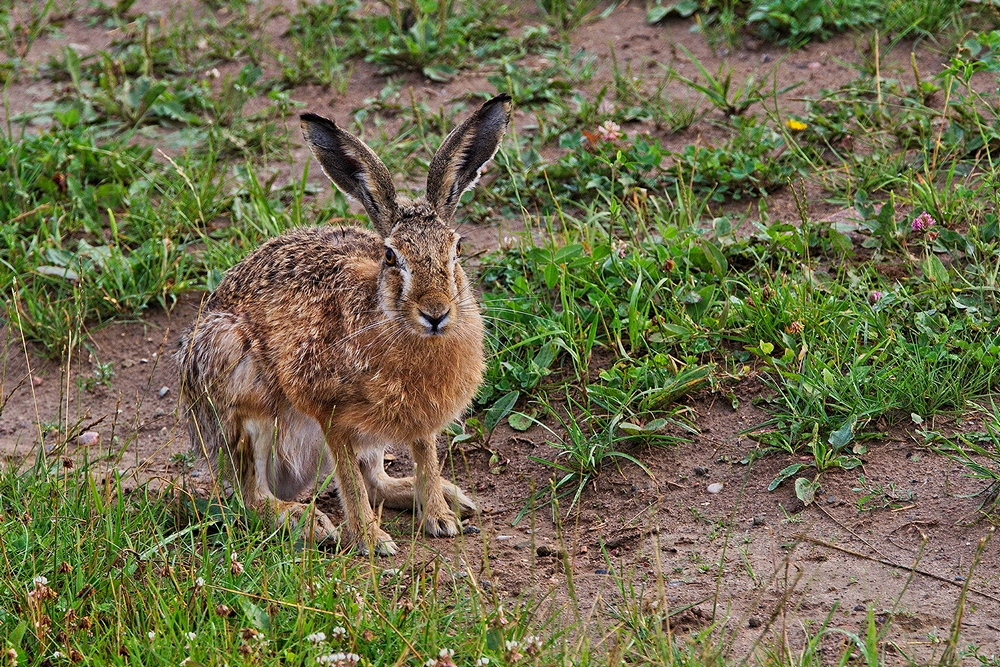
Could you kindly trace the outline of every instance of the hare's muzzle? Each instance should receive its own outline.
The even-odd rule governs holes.
[[[445,301],[436,299],[434,300],[424,300],[417,306],[417,319],[424,328],[427,335],[440,335],[446,330],[453,319],[451,313],[451,304]]]

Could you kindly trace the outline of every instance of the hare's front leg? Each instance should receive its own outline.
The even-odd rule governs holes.
[[[438,462],[435,438],[419,438],[411,444],[414,460],[414,483],[418,515],[425,533],[433,537],[453,537],[463,531],[460,519],[448,505],[445,498],[443,485]]]
[[[353,546],[364,554],[393,555],[397,548],[391,537],[380,528],[369,500],[364,478],[360,469],[355,448],[350,433],[335,426],[330,426],[326,431],[326,442],[333,459],[334,474],[346,520],[346,528],[341,534],[341,547]]]

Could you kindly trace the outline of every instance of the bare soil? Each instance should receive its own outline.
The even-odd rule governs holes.
[[[757,445],[740,433],[768,418],[755,401],[768,393],[753,374],[732,388],[734,397],[702,393],[685,401],[700,433],[680,446],[634,452],[652,474],[630,465],[607,470],[584,491],[579,506],[555,522],[550,508],[537,508],[513,526],[534,491],[548,486],[552,471],[528,457],[554,458],[540,427],[521,434],[499,427],[490,444],[507,464],[492,472],[487,449],[454,450],[445,465],[460,485],[474,493],[484,512],[473,520],[483,533],[449,541],[413,536],[412,516],[387,512],[382,521],[400,543],[413,542],[399,557],[382,561],[386,567],[440,559],[447,577],[472,576],[505,599],[542,599],[556,606],[568,603],[566,567],[570,568],[580,615],[610,629],[616,622],[609,612],[622,598],[619,580],[631,584],[651,605],[665,595],[675,631],[707,627],[713,620],[729,628],[735,656],[746,654],[757,642],[801,644],[804,626],[814,632],[824,620],[852,632],[863,632],[868,607],[874,608],[879,625],[891,620],[889,665],[939,656],[954,621],[962,587],[969,586],[961,622],[962,646],[975,642],[987,653],[1000,651],[1000,539],[988,543],[973,571],[979,541],[989,534],[990,523],[975,516],[983,483],[968,479],[960,466],[922,446],[920,437],[903,427],[882,425],[883,439],[870,447],[860,470],[824,473],[820,502],[804,508],[789,482],[770,493],[766,486],[797,457],[770,455],[748,466],[740,463]],[[87,344],[59,364],[43,358],[9,326],[0,330],[4,371],[0,397],[0,451],[12,465],[39,454],[40,442],[48,456],[106,456],[137,484],[150,482],[163,488],[176,480],[207,495],[213,483],[202,465],[188,471],[179,455],[189,450],[184,430],[177,420],[177,376],[171,356],[180,331],[195,319],[202,294],[185,295],[169,313],[153,308],[139,321],[120,321],[89,333]],[[850,81],[863,37],[846,35],[789,53],[763,44],[713,51],[685,20],[649,27],[642,3],[628,3],[574,32],[573,46],[596,54],[601,70],[588,89],[592,94],[610,78],[609,45],[639,73],[669,62],[693,77],[695,71],[675,45],[683,44],[712,70],[723,62],[735,68],[734,79],[768,75],[775,66],[779,88],[800,81],[804,85],[779,99],[783,109],[795,110],[798,98]],[[346,97],[312,86],[293,91],[309,110],[342,119],[386,84],[370,65],[358,63]],[[432,105],[447,104],[471,91],[489,90],[484,72],[473,70],[442,86],[413,75],[403,79],[416,98]],[[112,36],[73,17],[62,25],[64,39],[42,38],[29,55],[38,63],[70,42],[94,50],[105,48]],[[17,83],[9,93],[12,115],[54,94],[49,84]],[[498,238],[520,228],[520,221],[497,221],[497,226],[471,226],[470,243],[482,250],[495,247]],[[666,138],[673,148],[716,136],[711,114],[687,131]],[[780,219],[799,219],[791,195],[781,190],[769,199],[771,214]],[[114,364],[112,385],[86,387],[97,361]],[[510,27],[541,21],[535,3],[519,2]],[[810,216],[825,218],[841,208],[822,201],[818,191],[809,196]],[[934,72],[945,57],[923,48],[916,53],[923,72]],[[938,421],[934,429],[984,430],[972,418]],[[404,476],[411,465],[407,451],[395,451],[389,473]],[[898,75],[909,70],[909,50],[901,47],[891,59]],[[98,443],[81,447],[76,436],[84,430],[101,434]],[[324,495],[319,505],[333,516],[340,515],[336,497]],[[831,661],[841,654],[841,643],[831,636],[824,648]],[[883,507],[860,509],[862,498],[873,492]],[[293,155],[298,169],[308,157],[301,145]],[[724,485],[718,494],[707,491],[714,482]],[[626,127],[629,135],[654,128]],[[181,17],[182,4],[167,10]],[[519,111],[518,124],[532,120]]]

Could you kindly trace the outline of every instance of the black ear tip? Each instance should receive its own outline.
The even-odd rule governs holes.
[[[512,98],[510,94],[506,93],[501,93],[488,101],[482,106],[487,107],[492,106],[496,104],[508,104],[512,102]]]
[[[309,112],[300,115],[300,122],[304,129],[309,124],[316,124],[329,129],[337,129],[335,122],[322,116]]]

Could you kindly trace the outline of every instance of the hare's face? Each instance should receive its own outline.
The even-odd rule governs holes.
[[[476,310],[475,300],[460,262],[461,240],[459,235],[443,223],[432,207],[418,203],[414,207],[403,207],[401,218],[385,241],[385,249],[380,275],[381,308],[387,316],[420,336],[442,336],[452,330],[470,309]]]

